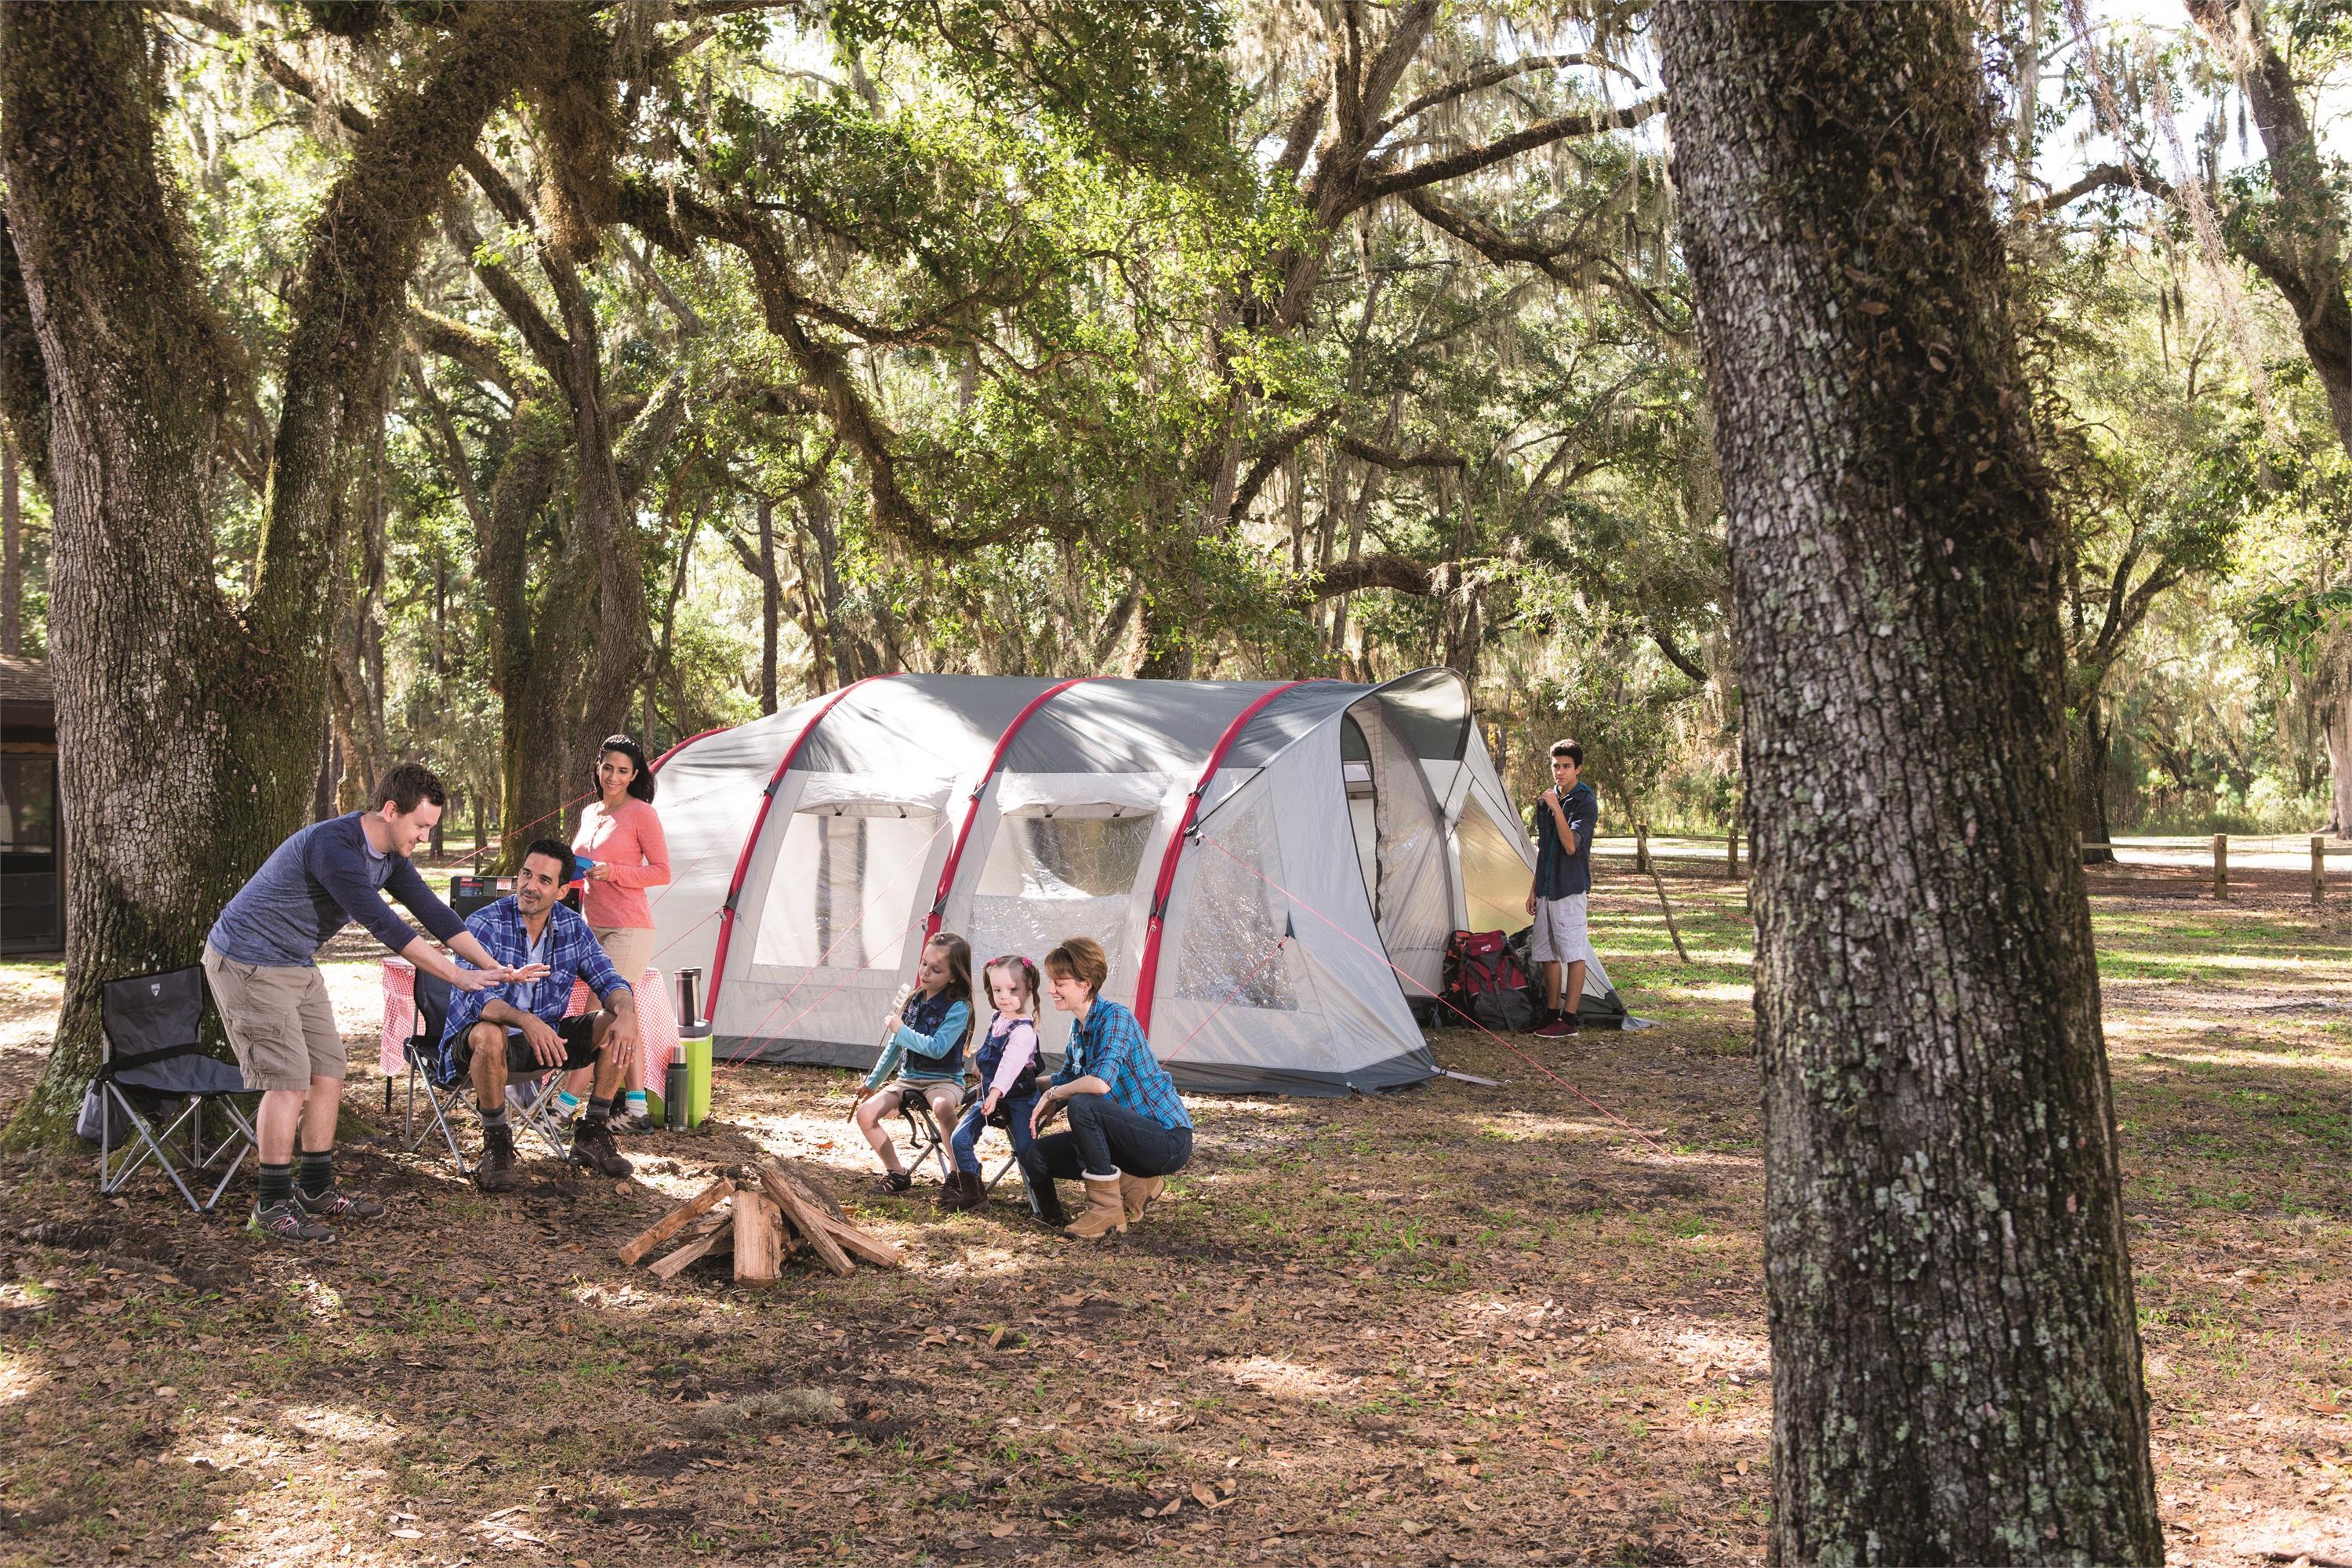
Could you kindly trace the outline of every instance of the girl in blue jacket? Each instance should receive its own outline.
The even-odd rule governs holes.
[[[904,1193],[913,1181],[883,1123],[910,1095],[925,1102],[941,1136],[957,1122],[964,1088],[964,1047],[972,1019],[971,948],[962,937],[943,932],[932,937],[923,949],[914,991],[903,1005],[882,1054],[858,1091],[853,1118],[886,1168],[881,1188],[887,1194]]]

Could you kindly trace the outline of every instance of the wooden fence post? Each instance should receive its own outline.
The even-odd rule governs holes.
[[[2310,840],[2311,877],[2311,898],[2315,908],[2322,907],[2325,897],[2325,838],[2315,835]]]
[[[2211,838],[2213,895],[2218,901],[2228,900],[2227,835],[2216,834]]]
[[[1739,834],[1735,826],[1727,833],[1727,878],[1737,880],[1739,875]]]

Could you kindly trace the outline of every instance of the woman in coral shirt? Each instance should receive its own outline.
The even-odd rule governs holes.
[[[586,808],[572,845],[576,858],[585,862],[582,910],[606,955],[634,989],[638,986],[656,952],[654,924],[645,889],[667,885],[672,879],[665,836],[654,805],[656,779],[639,745],[625,735],[614,734],[603,742],[595,771],[602,798]],[[630,1053],[625,1114],[613,1118],[613,1130],[642,1131],[651,1128],[640,1052]],[[567,1092],[576,1093],[583,1085],[567,1084]]]

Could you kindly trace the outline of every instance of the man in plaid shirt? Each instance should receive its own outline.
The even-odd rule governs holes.
[[[1108,958],[1098,942],[1076,936],[1051,950],[1043,965],[1055,1007],[1076,1016],[1063,1066],[1032,1113],[1032,1131],[1041,1129],[1066,1108],[1070,1131],[1036,1138],[1023,1167],[1025,1180],[1051,1192],[1053,1179],[1082,1178],[1087,1192],[1088,1210],[1065,1228],[1067,1234],[1088,1239],[1137,1224],[1165,1185],[1165,1178],[1189,1163],[1193,1139],[1192,1121],[1130,1009],[1097,995],[1108,973]]]
[[[473,1178],[485,1192],[507,1192],[518,1185],[517,1157],[507,1119],[506,1086],[510,1073],[530,1076],[595,1066],[593,1094],[573,1136],[570,1160],[612,1177],[625,1177],[633,1168],[614,1145],[609,1124],[613,1102],[638,1035],[632,988],[612,965],[583,917],[556,901],[571,873],[572,855],[563,844],[546,838],[531,843],[518,871],[515,893],[476,912],[466,924],[492,958],[500,963],[545,965],[543,977],[455,994],[439,1047],[444,1083],[470,1076],[484,1129],[484,1151]],[[584,981],[604,1004],[600,1012],[565,1018],[575,978]]]

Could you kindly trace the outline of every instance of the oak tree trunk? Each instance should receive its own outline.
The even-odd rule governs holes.
[[[2082,863],[2086,866],[2114,864],[2116,858],[2111,847],[2113,837],[2107,806],[2107,777],[2112,752],[2114,721],[2105,709],[2103,695],[2095,690],[2079,699],[2069,733],[2069,752],[2074,773],[2076,834],[2083,844],[2102,847],[2082,850]]]
[[[22,603],[23,594],[22,531],[19,469],[13,443],[0,437],[0,654],[15,657],[22,654]]]
[[[2338,647],[2332,683],[2323,692],[2319,716],[2329,763],[2330,782],[2328,833],[2352,839],[2352,629],[2337,632]]]
[[[157,170],[144,12],[129,6],[12,5],[0,9],[0,143],[10,222],[44,379],[53,523],[48,635],[58,711],[67,853],[68,994],[55,1050],[10,1138],[19,1142],[63,1138],[97,1055],[96,984],[106,977],[194,963],[213,915],[251,866],[242,848],[299,821],[310,777],[317,708],[297,727],[272,729],[276,692],[246,677],[249,648],[215,587],[211,533],[194,479],[210,460],[219,343]]]
[[[1728,516],[1758,935],[1756,1001],[1767,1124],[1767,1275],[1775,1379],[1773,1557],[1781,1564],[2162,1561],[2096,984],[2065,751],[2055,527],[2016,381],[2001,245],[1987,201],[1988,114],[1967,12],[1956,4],[1790,5],[1686,1],[1656,11]]]
[[[831,496],[822,484],[808,488],[802,499],[802,519],[814,553],[834,682],[837,687],[882,671],[882,663],[849,625],[846,609],[847,587],[840,568],[840,543],[837,521]]]
[[[772,499],[763,495],[757,500],[757,521],[759,574],[761,585],[761,710],[764,716],[778,711],[778,648],[781,589],[775,551]]]
[[[551,5],[467,17],[426,50],[353,151],[312,226],[291,309],[256,588],[241,609],[219,595],[205,497],[239,357],[228,350],[164,184],[153,132],[159,89],[143,7],[16,4],[0,8],[0,174],[36,364],[5,353],[10,429],[43,431],[55,521],[50,629],[67,834],[68,984],[55,1049],[11,1139],[63,1140],[98,1051],[98,984],[109,976],[194,963],[216,911],[281,837],[303,821],[317,772],[313,741],[326,700],[326,636],[354,464],[380,416],[383,360],[429,213],[483,122],[548,56],[542,34],[576,25],[579,12]]]

